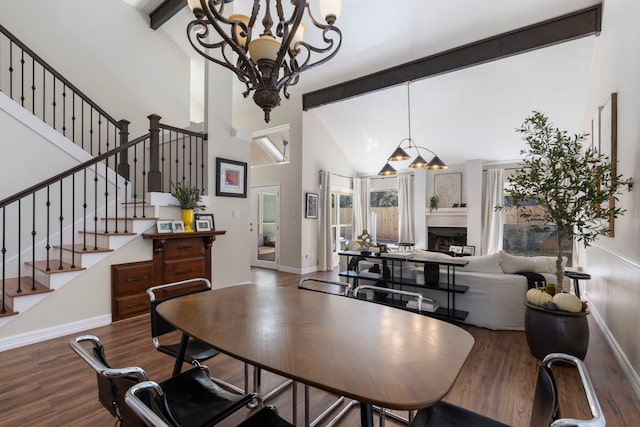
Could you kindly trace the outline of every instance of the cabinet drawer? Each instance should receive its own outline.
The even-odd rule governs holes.
[[[166,241],[164,251],[165,259],[172,258],[188,258],[203,257],[205,254],[205,245],[202,239],[184,238],[186,239],[170,239]]]
[[[125,264],[113,265],[112,270],[113,292],[116,297],[127,295],[144,293],[147,289],[153,285],[153,261],[144,261]]]
[[[189,259],[183,259],[164,261],[164,282],[167,283],[199,277],[207,277],[209,276],[204,270],[205,263],[203,258],[193,258]]]
[[[124,297],[119,297],[114,299],[113,316],[114,320],[120,320],[149,312],[149,300],[146,294],[136,295]]]

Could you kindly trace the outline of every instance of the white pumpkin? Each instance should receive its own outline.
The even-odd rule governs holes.
[[[529,289],[526,294],[526,301],[533,305],[538,306],[542,306],[544,303],[553,301],[553,297],[551,295],[540,289]]]
[[[572,294],[566,293],[558,293],[553,297],[553,301],[560,310],[571,312],[582,312],[582,303],[580,299],[576,296]]]

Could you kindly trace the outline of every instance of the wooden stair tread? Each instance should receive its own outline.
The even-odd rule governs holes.
[[[10,278],[5,280],[5,294],[9,297],[15,298],[16,297],[37,294],[42,293],[53,292],[53,290],[40,283],[36,281],[35,284],[35,290],[32,290],[32,277],[22,277],[20,278]],[[22,292],[18,293],[17,291],[19,281]]]
[[[87,245],[86,250],[83,244],[76,244],[74,245],[53,246],[54,248],[66,250],[75,252],[81,254],[97,253],[108,252],[112,252],[114,249],[100,247],[96,248],[90,245]]]
[[[32,265],[37,269],[47,274],[52,274],[65,272],[80,271],[86,270],[86,268],[77,266],[72,269],[71,264],[64,262],[60,263],[60,259],[51,259],[49,262],[50,271],[46,270],[47,265],[47,261],[43,260],[35,261],[35,263],[30,262],[26,262],[27,265],[32,266]],[[59,267],[62,263],[62,268],[60,269]]]
[[[134,236],[138,234],[138,233],[133,232],[129,231],[129,232],[118,231],[117,233],[113,231],[106,232],[102,231],[103,232],[97,231],[99,232],[89,231],[79,231],[79,233],[91,235],[95,234],[101,236]]]
[[[9,305],[10,304],[5,303],[5,311],[3,314],[1,307],[0,308],[0,318],[4,317],[13,316],[19,314],[19,312],[17,312],[13,311]]]
[[[135,217],[129,216],[125,217],[103,217],[99,219],[104,220],[123,220],[140,221],[144,220],[147,221],[147,220],[151,221],[151,220],[155,221],[159,219],[158,217],[147,217],[137,216]]]

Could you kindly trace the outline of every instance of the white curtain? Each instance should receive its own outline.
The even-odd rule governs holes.
[[[503,239],[503,229],[504,223],[502,211],[496,211],[495,206],[503,204],[504,200],[503,190],[504,188],[504,169],[489,169],[486,173],[486,184],[484,212],[484,223],[482,241],[482,254],[490,254],[496,252],[502,249]]]
[[[333,254],[331,230],[331,172],[327,171],[321,171],[321,188],[319,208],[318,252],[318,271],[329,271],[333,269]]]
[[[370,212],[370,182],[369,178],[353,178],[353,197],[354,225],[353,232],[354,236],[361,234],[365,228],[371,235],[371,228],[369,210]]]
[[[398,198],[399,234],[399,242],[408,243],[415,243],[414,230],[414,183],[412,175],[400,175],[398,178]]]

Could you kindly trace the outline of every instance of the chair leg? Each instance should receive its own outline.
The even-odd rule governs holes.
[[[340,397],[312,421],[310,421],[310,414],[309,407],[310,409],[309,386],[307,385],[304,386],[305,401],[304,405],[305,407],[305,427],[314,427],[324,419],[335,409],[342,404],[344,400],[344,396]]]

